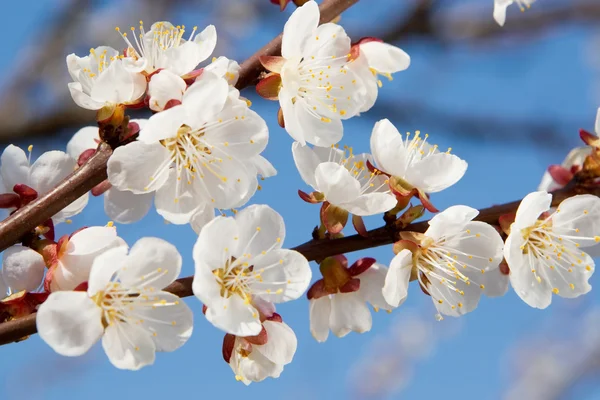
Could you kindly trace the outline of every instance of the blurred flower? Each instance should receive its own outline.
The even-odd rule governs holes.
[[[138,103],[143,100],[143,96],[146,90],[146,77],[139,72],[143,69],[133,63],[131,59],[120,56],[118,51],[110,47],[102,46],[90,50],[90,55],[81,58],[73,54],[68,55],[66,59],[68,70],[73,80],[68,86],[72,97],[76,104],[84,109],[99,110],[106,106],[125,105]]]
[[[181,104],[152,116],[140,132],[138,140],[116,149],[108,162],[108,178],[111,184],[120,190],[126,190],[137,194],[156,193],[155,203],[158,213],[168,221],[177,224],[189,223],[193,215],[206,204],[220,208],[239,207],[249,199],[257,188],[257,162],[268,141],[268,132],[266,124],[260,116],[248,108],[247,103],[239,98],[239,92],[229,86],[226,80],[206,71],[185,92]]]
[[[378,79],[378,75],[384,76],[390,80],[393,80],[391,74],[405,70],[410,66],[410,56],[401,49],[392,45],[385,43],[379,39],[370,37],[361,39],[358,43],[354,44],[351,52],[353,61],[349,64],[349,68],[355,71],[356,75],[360,78],[367,91],[367,99],[360,111],[367,111],[374,105],[378,95],[378,88],[382,86],[382,82]]]
[[[135,28],[131,28],[134,41],[130,41],[126,34],[117,29],[127,44],[126,55],[136,60],[136,63],[142,65],[142,69],[149,74],[161,69],[166,70],[178,76],[184,76],[190,73],[203,61],[211,55],[216,45],[217,37],[215,26],[210,25],[196,35],[197,27],[194,27],[188,38],[184,40],[185,26],[174,26],[169,22],[165,21],[155,22],[151,27],[150,31],[146,32],[141,20],[139,38],[136,37]]]
[[[65,236],[56,243],[47,244],[39,251],[44,255],[48,271],[45,284],[47,290],[52,292],[64,290],[72,290],[88,280],[93,263],[97,257],[114,248],[127,248],[125,241],[117,236],[116,227],[98,226],[81,229],[74,233],[71,237]]]
[[[296,142],[291,146],[294,160],[302,179],[316,191],[309,195],[303,192],[299,192],[302,198],[310,203],[324,202],[322,212],[323,221],[327,227],[330,233],[337,233],[342,230],[349,213],[359,216],[367,216],[382,213],[391,209],[396,205],[396,199],[390,192],[386,176],[369,171],[367,164],[372,158],[366,153],[354,155],[350,147],[347,152],[336,148],[310,147]]]
[[[478,214],[478,210],[465,206],[459,205],[450,207],[431,219],[427,231],[423,234],[408,232],[401,232],[402,240],[395,244],[395,250],[399,251],[391,262],[383,290],[384,299],[394,307],[401,305],[406,300],[409,281],[413,278],[418,280],[423,290],[430,295],[437,310],[442,314],[456,317],[472,311],[476,308],[482,292],[489,296],[501,296],[506,292],[509,278],[500,272],[499,265],[502,260],[503,241],[495,228],[488,224],[478,221],[472,221]]]
[[[56,352],[65,356],[78,356],[86,353],[101,337],[103,347],[111,363],[117,368],[135,370],[154,363],[155,351],[173,351],[183,345],[191,335],[193,327],[193,315],[187,305],[176,296],[161,290],[174,281],[180,273],[182,260],[176,248],[167,242],[156,238],[141,238],[131,249],[128,256],[126,246],[110,249],[95,260],[91,270],[87,291],[62,291],[52,293],[39,308],[37,315],[37,328],[41,338]]]
[[[259,312],[253,304],[258,297],[269,302],[279,303],[297,299],[307,289],[311,276],[311,272],[308,262],[304,256],[293,250],[281,249],[285,235],[284,221],[278,213],[266,205],[253,205],[240,211],[233,217],[218,217],[204,226],[194,247],[193,254],[196,268],[192,287],[195,295],[207,306],[206,317],[212,324],[228,333],[240,336],[251,336],[259,334],[261,327]]]
[[[321,262],[320,268],[323,278],[315,282],[308,291],[310,327],[311,333],[318,342],[323,342],[327,340],[330,330],[338,337],[343,337],[352,331],[363,333],[369,331],[372,326],[372,316],[367,304],[371,304],[377,312],[380,309],[391,310],[391,306],[383,299],[382,290],[387,270],[385,266],[377,263],[371,258],[364,258],[357,261],[348,269],[346,256],[341,255],[334,257],[330,257]]]
[[[494,7],[493,16],[495,20],[500,26],[504,26],[506,18],[506,11],[508,7],[514,3],[518,5],[521,11],[523,11],[527,8],[530,8],[531,4],[536,0],[494,0]]]
[[[370,142],[371,148],[377,169],[390,177],[389,181],[392,192],[401,200],[405,201],[413,196],[417,196],[428,210],[434,212],[438,212],[429,201],[427,194],[439,192],[457,183],[463,176],[467,168],[467,162],[454,155],[450,154],[450,149],[445,153],[440,153],[437,146],[427,143],[428,134],[423,139],[417,130],[412,140],[408,133],[405,140],[392,123],[387,118],[375,123]]]
[[[19,245],[15,245],[10,247],[3,252],[2,269],[0,276],[0,300],[9,294],[13,294],[22,291],[26,291],[30,292],[39,288],[43,281],[45,269],[45,264],[42,255],[30,248]]]
[[[51,151],[43,153],[31,166],[31,155],[32,145],[28,148],[29,156],[22,149],[10,144],[4,151],[0,159],[0,197],[2,201],[1,207],[7,209],[15,209],[25,205],[39,196],[46,194],[65,178],[76,170],[77,161],[62,151]],[[63,222],[83,211],[88,201],[88,194],[86,193],[57,213],[52,218],[54,224]]]
[[[331,22],[318,26],[320,13],[317,5],[313,0],[294,10],[284,28],[282,43],[282,57],[262,57],[261,61],[266,69],[273,72],[257,84],[257,91],[261,96],[274,100],[278,99],[282,110],[285,128],[294,139],[302,144],[309,143],[319,146],[329,146],[338,142],[343,136],[342,120],[348,119],[358,114],[364,104],[366,97],[366,90],[353,70],[347,68],[351,48],[350,39],[342,27]]]
[[[269,377],[278,378],[283,370],[284,366],[291,363],[297,347],[297,337],[291,328],[283,322],[280,315],[274,312],[268,316],[261,315],[262,329],[258,335],[247,337],[241,337],[226,333],[223,343],[223,357],[233,370],[236,379],[248,385],[252,382],[259,382]]]
[[[564,200],[552,214],[547,214],[551,206],[552,195],[543,191],[530,193],[521,201],[504,248],[504,256],[510,268],[510,282],[518,296],[530,306],[543,309],[549,306],[552,300],[552,293],[567,298],[575,298],[590,291],[589,279],[593,273],[595,265],[591,256],[581,248],[596,252],[600,241],[600,199],[592,195],[578,195]]]

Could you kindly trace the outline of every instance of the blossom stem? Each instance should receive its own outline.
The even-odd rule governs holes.
[[[346,253],[390,244],[400,239],[399,232],[408,231],[424,233],[428,227],[428,220],[411,224],[403,228],[392,225],[387,225],[368,231],[368,237],[355,235],[337,239],[327,239],[311,240],[292,249],[301,253],[310,261]],[[37,332],[34,314],[22,318],[6,322],[0,324],[0,345],[11,343]],[[474,220],[482,221],[491,224],[497,225],[499,217],[503,215],[516,212],[521,200],[494,206],[480,210],[479,214]],[[565,199],[580,194],[588,193],[600,197],[600,186],[578,186],[572,181],[569,185],[553,193],[552,206],[555,207]],[[192,285],[193,277],[184,277],[174,282],[163,290],[181,297],[193,296]]]

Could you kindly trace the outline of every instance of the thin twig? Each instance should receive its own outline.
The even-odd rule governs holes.
[[[333,240],[313,240],[292,248],[304,255],[310,261],[321,259],[330,256],[376,247],[392,243],[399,239],[399,232],[408,231],[424,233],[428,226],[428,221],[417,222],[401,229],[393,225],[385,226],[369,231],[368,237],[355,235]],[[26,317],[0,324],[0,345],[11,343],[37,332],[35,314]],[[476,220],[497,225],[499,216],[515,212],[520,204],[520,200],[480,210]],[[590,193],[600,197],[600,188],[583,188],[572,185],[554,192],[552,206],[556,206],[565,199],[577,194]],[[192,285],[193,277],[184,277],[174,282],[163,290],[176,294],[180,297],[193,296]]]

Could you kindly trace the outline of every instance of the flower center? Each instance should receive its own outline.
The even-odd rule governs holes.
[[[143,25],[143,21],[140,21],[139,29],[140,33],[136,35],[136,31],[135,27],[130,27],[134,41],[130,41],[126,32],[123,34],[117,26],[116,30],[122,37],[128,46],[126,55],[135,59],[144,58],[148,61],[147,72],[152,72],[158,69],[168,67],[168,60],[165,56],[165,52],[171,48],[178,47],[186,41],[183,37],[185,30],[185,25],[174,26],[169,23],[162,22],[156,23],[151,31],[146,32]],[[195,25],[187,41],[193,41],[197,29]]]
[[[332,145],[331,148],[328,161],[335,162],[344,167],[358,180],[361,185],[361,194],[374,192],[378,192],[390,182],[378,170],[370,171],[365,161],[356,157],[353,153],[353,147],[343,146],[343,153],[339,149],[339,145]],[[385,191],[389,193],[389,188]]]
[[[239,263],[233,256],[226,264],[225,267],[213,271],[213,275],[215,276],[221,287],[220,294],[223,297],[228,298],[235,294],[239,295],[244,300],[245,304],[250,304],[251,298],[251,294],[248,285],[248,276],[252,274],[253,266],[249,266],[247,262]]]

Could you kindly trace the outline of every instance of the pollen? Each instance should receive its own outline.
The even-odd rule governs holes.
[[[559,289],[557,288],[553,288],[552,291],[554,294],[559,294]]]

